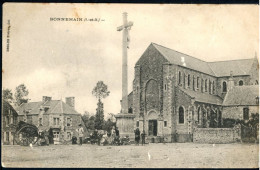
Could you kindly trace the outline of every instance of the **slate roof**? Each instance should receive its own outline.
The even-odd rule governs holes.
[[[27,111],[29,111],[28,115],[33,114],[39,114],[40,112],[40,108],[41,106],[50,108],[46,111],[46,114],[79,114],[77,111],[62,101],[60,100],[53,100],[45,102],[45,103],[41,101],[42,102],[36,102],[24,103],[20,106],[19,106],[17,110],[19,116],[24,114],[24,110]]]
[[[196,92],[196,91],[180,88],[178,89],[182,91],[185,93],[189,96],[193,98],[197,102],[206,103],[218,105],[222,105],[223,101],[219,96],[215,95],[211,95],[207,93]]]
[[[257,105],[256,102],[256,97],[259,96],[259,86],[257,85],[252,85],[248,86],[235,86],[230,90],[227,93],[224,99],[223,106],[230,106],[247,105]]]
[[[248,59],[233,60],[227,61],[210,62],[206,62],[202,60],[196,58],[179,52],[163,46],[154,43],[150,43],[172,64],[175,64],[180,66],[189,68],[203,73],[217,77],[231,76],[230,75],[230,71],[233,71],[233,76],[242,75],[248,75],[254,61],[254,58]]]
[[[233,72],[233,76],[240,75],[249,75],[250,70],[254,61],[254,58],[250,59],[246,59],[234,60],[228,61],[210,62],[208,63],[210,67],[213,71],[217,77],[231,76],[230,75],[231,70]]]

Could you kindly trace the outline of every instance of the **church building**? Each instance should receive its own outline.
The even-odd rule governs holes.
[[[128,103],[129,111],[128,115],[132,114],[132,125],[131,130],[139,128],[142,133],[144,129],[148,139],[154,137],[163,137],[166,142],[191,142],[194,128],[214,128],[221,127],[222,123],[223,109],[223,102],[228,91],[236,86],[245,86],[258,85],[259,70],[259,66],[257,58],[245,59],[228,61],[210,62],[206,62],[196,58],[159,45],[152,42],[140,58],[135,65],[135,76],[133,82],[133,90],[128,96]]]

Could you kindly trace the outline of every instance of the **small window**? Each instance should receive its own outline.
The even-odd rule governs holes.
[[[197,116],[198,120],[197,118],[198,123],[200,123],[200,107],[198,107],[198,112],[197,110],[198,118]]]
[[[243,86],[243,80],[240,80],[239,82],[239,86]]]
[[[128,112],[129,113],[133,113],[133,111],[132,107],[129,107]]]
[[[6,132],[6,142],[9,142],[9,132]]]
[[[42,118],[39,118],[39,126],[42,126]]]
[[[71,126],[71,118],[67,118],[67,126]]]
[[[209,92],[211,95],[212,91],[212,85],[210,79],[209,81]]]
[[[164,121],[164,127],[167,127],[167,121]]]
[[[6,124],[9,125],[10,124],[9,117],[10,116],[6,116]]]
[[[167,84],[164,85],[164,89],[166,92],[167,88]]]
[[[139,127],[139,121],[136,121],[136,127]]]
[[[255,83],[255,85],[258,85],[258,80],[256,80]]]
[[[72,132],[67,132],[67,139],[70,140],[72,138],[71,133]]]
[[[53,124],[55,125],[59,125],[59,123],[60,119],[58,118],[53,118]]]
[[[179,123],[182,124],[184,123],[184,111],[183,107],[179,107]]]
[[[222,88],[222,92],[227,92],[227,85],[225,81],[221,84],[223,85]]]
[[[245,120],[249,120],[249,108],[243,108],[243,119]]]
[[[190,87],[190,75],[188,75],[188,87]]]

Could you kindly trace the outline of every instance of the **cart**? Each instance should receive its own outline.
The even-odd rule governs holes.
[[[27,146],[30,144],[34,144],[38,141],[39,137],[38,128],[34,125],[27,123],[23,121],[20,121],[18,124],[15,134],[15,141],[18,145]]]

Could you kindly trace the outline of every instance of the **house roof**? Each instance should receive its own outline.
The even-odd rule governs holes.
[[[3,100],[3,109],[2,107],[3,114],[7,114],[8,113],[8,109],[10,109],[15,113],[13,114],[17,115],[17,112],[9,102],[5,100]]]
[[[42,107],[46,107],[50,108],[45,112],[48,114],[79,114],[77,111],[65,103],[61,100],[50,100],[52,101],[42,102],[36,102],[24,103],[20,106],[18,108],[18,113],[19,115],[23,115],[24,113],[24,111],[29,111],[28,115],[33,114],[39,114],[40,112],[40,108]]]
[[[246,105],[258,105],[256,102],[256,97],[259,96],[259,86],[257,85],[252,85],[248,86],[235,86],[230,90],[227,93],[224,99],[223,106],[229,106]]]
[[[248,75],[254,61],[254,58],[248,59],[233,60],[229,61],[208,62],[199,59],[188,55],[160,45],[154,43],[150,43],[172,64],[175,64],[180,66],[189,68],[210,75],[218,77],[230,76],[230,71],[233,71],[233,76],[244,75]]]
[[[206,103],[218,105],[222,105],[223,101],[219,96],[215,95],[211,95],[207,93],[196,92],[196,91],[180,88],[178,88],[192,98],[197,102]]]

